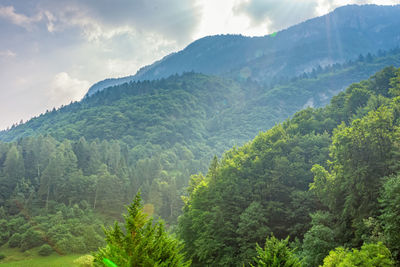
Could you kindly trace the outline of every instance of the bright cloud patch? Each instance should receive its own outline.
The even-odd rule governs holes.
[[[14,24],[23,27],[27,29],[31,29],[33,24],[37,22],[42,20],[43,17],[41,13],[39,13],[33,17],[29,17],[23,14],[17,13],[15,10],[14,6],[0,6],[0,17],[1,17],[8,20]]]
[[[88,89],[90,85],[88,81],[83,81],[70,77],[68,73],[64,72],[56,74],[50,85],[50,97],[53,102],[55,106],[79,100],[84,96]]]
[[[3,50],[5,51],[0,51],[0,57],[15,57],[16,55],[16,53],[10,50]]]
[[[266,22],[267,22],[272,30],[278,30],[292,25],[314,16],[315,14],[315,10],[318,5],[317,0],[304,0],[300,1],[286,0],[247,0],[245,1],[241,1],[236,4],[233,9],[236,14],[247,14],[252,21],[253,27]]]

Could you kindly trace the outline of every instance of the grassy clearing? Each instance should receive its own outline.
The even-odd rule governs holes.
[[[55,267],[53,266],[62,267],[76,267],[78,266],[72,262],[83,255],[71,255],[61,256],[55,253],[49,256],[44,257],[37,254],[38,249],[34,249],[24,252],[20,252],[19,249],[12,249],[2,247],[4,248],[0,248],[0,253],[6,255],[6,259],[0,260],[0,266],[14,267]]]

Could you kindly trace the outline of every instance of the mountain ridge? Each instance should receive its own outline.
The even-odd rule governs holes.
[[[324,16],[313,18],[278,32],[275,36],[267,35],[259,37],[248,37],[240,35],[223,35],[207,36],[193,42],[182,50],[168,55],[150,65],[143,67],[134,75],[116,79],[106,79],[95,84],[89,89],[87,96],[107,87],[135,80],[149,80],[165,78],[171,75],[191,71],[214,75],[221,75],[236,79],[243,80],[248,78],[267,83],[277,77],[292,77],[319,65],[323,66],[356,58],[360,54],[375,53],[379,50],[385,50],[393,48],[400,44],[400,23],[397,18],[400,14],[400,5],[392,6],[362,5],[349,5],[338,8]]]
[[[229,120],[230,113],[236,114],[234,125],[238,127],[228,126],[225,132],[239,128],[244,135],[240,138],[239,145],[259,132],[267,129],[287,118],[300,109],[308,106],[321,107],[328,103],[331,97],[352,83],[357,82],[371,75],[381,68],[389,65],[400,66],[400,49],[394,49],[386,52],[382,51],[376,56],[369,54],[361,57],[356,61],[350,61],[344,64],[337,64],[317,69],[290,79],[278,81],[272,86],[263,85],[250,80],[240,82],[228,78],[192,73],[187,73],[153,81],[141,81],[127,83],[108,88],[80,101],[32,119],[23,124],[15,126],[7,131],[0,131],[0,140],[5,141],[17,140],[21,137],[42,134],[49,134],[69,139],[79,139],[80,134],[88,139],[93,139],[89,136],[96,136],[101,139],[101,135],[96,135],[96,129],[104,128],[104,132],[108,132],[115,126],[107,125],[113,122],[111,113],[118,117],[124,116],[137,109],[149,106],[152,102],[150,98],[155,95],[165,92],[165,97],[177,90],[182,90],[191,95],[197,94],[195,102],[202,106],[208,98],[213,98],[219,95],[230,98],[234,100],[230,106],[225,106],[223,101],[216,105],[221,113],[213,112],[212,120],[221,121]],[[126,101],[125,97],[133,97],[138,98],[140,93],[150,99],[135,100],[125,109],[119,107],[117,101]],[[127,125],[144,125],[135,115]],[[109,106],[113,106],[112,112],[103,118],[101,110],[107,110]],[[211,81],[219,81],[218,92],[210,90],[216,84]],[[157,126],[157,121],[150,119],[146,126]],[[121,139],[124,135],[118,136],[110,135],[105,139]],[[97,118],[89,110],[93,108],[99,109]],[[72,117],[68,119],[68,124],[72,127],[63,127],[69,113]],[[164,120],[174,124],[172,118],[165,116]],[[199,93],[208,94],[208,97],[197,98]],[[153,116],[157,115],[155,108],[149,110]],[[137,116],[149,116],[148,112]],[[88,133],[88,125],[92,125],[91,129]],[[164,110],[159,110],[160,114],[164,114]],[[115,134],[118,130],[109,132]],[[228,134],[224,139],[230,139]],[[244,105],[244,110],[239,108]],[[238,98],[233,97],[236,93]],[[197,88],[195,92],[192,88]],[[232,89],[237,87],[237,91]],[[166,97],[164,101],[169,101]],[[243,125],[248,125],[244,129]]]

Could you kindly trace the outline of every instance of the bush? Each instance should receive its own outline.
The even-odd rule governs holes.
[[[41,246],[44,242],[42,236],[39,232],[32,229],[29,229],[28,231],[24,233],[21,237],[22,239],[20,244],[20,248],[24,251],[35,247]]]
[[[8,244],[10,248],[20,247],[21,240],[22,238],[21,234],[17,233],[16,233],[14,234],[13,234],[9,240],[9,243]]]
[[[5,255],[4,254],[0,254],[0,261],[5,258]]]
[[[53,248],[49,245],[47,244],[45,244],[41,246],[38,252],[39,255],[42,256],[48,256],[53,252]]]
[[[390,251],[380,242],[376,244],[364,244],[361,248],[361,250],[354,249],[350,251],[340,247],[330,252],[328,256],[324,260],[323,267],[348,266],[365,266],[386,267],[395,266],[395,265],[392,259]]]
[[[87,252],[92,252],[98,250],[98,248],[104,246],[105,243],[103,238],[93,229],[93,226],[90,226],[85,228],[85,232],[83,234],[83,240],[84,240]]]
[[[56,246],[61,252],[66,254],[75,253],[83,253],[87,252],[87,250],[84,241],[82,237],[76,237],[69,234],[57,241]]]
[[[10,232],[8,231],[7,222],[5,219],[0,219],[0,246],[1,246],[7,242],[10,236]],[[2,218],[1,209],[3,207],[0,207],[0,218]]]
[[[94,257],[91,255],[84,255],[73,261],[73,263],[81,267],[92,267],[93,265]]]

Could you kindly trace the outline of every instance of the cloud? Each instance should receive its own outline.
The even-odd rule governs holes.
[[[160,9],[166,9],[167,17],[162,17],[162,10],[154,12],[147,2],[140,8],[140,1],[130,1],[126,11],[121,10],[125,1],[113,1],[112,4],[119,6],[116,11],[106,7],[106,1],[85,1],[63,0],[53,1],[41,0],[29,1],[1,0],[0,9],[0,61],[7,60],[7,64],[0,64],[0,79],[3,83],[0,93],[0,109],[4,115],[0,121],[0,129],[5,127],[22,118],[25,120],[44,111],[81,98],[92,84],[106,78],[133,75],[140,67],[149,64],[174,51],[181,49],[190,42],[198,19],[193,12],[184,12],[177,7],[179,1],[173,0],[168,8],[163,1],[155,0],[163,4]],[[193,6],[192,2],[181,6],[189,9]],[[181,17],[173,12],[182,13]],[[131,11],[136,4],[137,9]],[[107,8],[112,13],[108,15]],[[175,25],[183,21],[182,25]]]
[[[76,101],[80,100],[84,96],[87,91],[89,87],[89,82],[84,80],[82,81],[75,78],[70,77],[69,73],[63,72],[59,72],[61,73],[56,74],[50,84],[50,90],[48,91],[51,102],[54,106],[58,106],[62,104],[68,103],[72,101]]]
[[[112,38],[117,35],[135,33],[144,34],[148,33],[162,35],[164,39],[174,40],[178,43],[186,43],[191,40],[194,33],[200,21],[200,12],[196,1],[168,0],[120,0],[116,1],[102,0],[88,0],[84,1],[72,0],[46,0],[26,1],[30,4],[29,9],[23,5],[5,0],[12,4],[8,6],[0,6],[0,16],[12,23],[31,31],[35,25],[44,22],[49,33],[61,32],[77,26],[81,31],[82,36],[91,41],[97,41]],[[34,12],[31,16],[26,14]],[[19,11],[16,11],[16,6]]]
[[[16,53],[10,50],[3,50],[5,51],[0,51],[0,57],[10,58],[11,57],[15,57],[16,55]]]
[[[28,30],[32,30],[32,25],[37,22],[42,20],[43,16],[41,13],[39,13],[32,17],[29,17],[23,14],[17,13],[15,10],[14,6],[0,6],[0,16],[14,24],[22,27]]]
[[[233,10],[236,15],[245,14],[251,19],[253,27],[263,23],[266,23],[271,30],[279,30],[290,26],[314,16],[316,12],[316,8],[318,7],[318,0],[304,0],[300,1],[286,0],[248,0],[246,1],[239,1],[233,8]]]
[[[116,1],[102,0],[88,0],[84,1],[72,0],[38,0],[37,8],[41,12],[48,22],[47,27],[50,32],[62,31],[70,27],[79,27],[82,31],[83,36],[92,41],[96,41],[102,38],[111,38],[116,35],[122,34],[139,33],[155,33],[161,35],[167,39],[172,39],[182,43],[190,40],[192,35],[198,24],[199,20],[198,8],[195,1],[166,0],[120,0]]]
[[[322,15],[327,13],[333,10],[338,7],[351,4],[357,4],[359,5],[368,4],[389,5],[393,5],[400,4],[400,0],[378,0],[380,1],[372,0],[318,0],[318,6],[316,10],[317,11],[317,15]]]
[[[297,0],[237,0],[233,8],[234,15],[246,15],[251,21],[252,27],[256,27],[260,25],[266,25],[271,30],[277,31],[296,24],[316,16],[320,16],[332,11],[336,8],[344,5],[355,4],[368,4],[391,5],[400,4],[400,0],[381,0],[379,1],[373,0]]]
[[[138,31],[146,31],[155,32],[162,35],[169,39],[174,39],[180,41],[187,41],[193,33],[199,21],[199,12],[195,1],[169,0],[154,0],[150,1],[146,0],[119,0],[117,5],[114,2],[106,0],[89,0],[85,2],[89,14],[94,18],[106,25],[114,27],[117,26],[125,26],[132,25]]]

